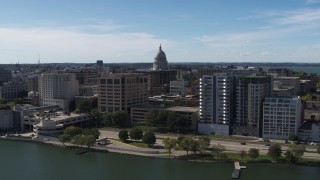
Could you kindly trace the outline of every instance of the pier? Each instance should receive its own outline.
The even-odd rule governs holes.
[[[232,173],[232,178],[234,179],[238,179],[240,177],[240,173],[241,169],[246,169],[246,166],[240,166],[240,164],[237,160],[237,162],[234,162],[234,167],[235,165],[234,171]]]

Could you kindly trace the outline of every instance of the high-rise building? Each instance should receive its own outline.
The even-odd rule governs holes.
[[[208,134],[212,134],[229,135],[229,126],[233,118],[234,114],[233,102],[234,98],[234,86],[235,80],[234,76],[226,74],[218,74],[209,76],[203,76],[200,80],[200,105],[198,129],[200,133]]]
[[[34,75],[35,76],[29,76],[25,78],[26,84],[27,82],[28,92],[29,92],[33,91],[34,93],[38,92],[39,88],[38,87],[38,76]]]
[[[272,77],[268,76],[240,76],[237,81],[236,90],[237,91],[236,96],[236,115],[234,124],[233,129],[233,134],[247,135],[256,136],[261,136],[261,130],[263,110],[263,103],[265,97],[271,95],[272,89]]]
[[[297,135],[299,127],[301,123],[301,101],[300,97],[286,96],[276,96],[272,97],[266,97],[263,106],[263,126],[262,137],[270,139],[282,139],[287,140],[290,134],[294,134]]]
[[[76,78],[75,74],[71,73],[65,73],[58,72],[54,73],[45,73],[40,75],[39,78],[39,90],[40,106],[46,106],[57,105],[61,108],[65,110],[68,110],[71,102],[74,98],[75,96],[79,94],[79,87],[78,80],[76,80]]]
[[[120,110],[124,110],[129,112],[131,107],[145,103],[148,101],[148,93],[147,89],[148,81],[148,76],[143,74],[135,73],[120,73],[118,74],[104,74],[99,78],[98,89],[98,107],[101,112],[112,112]]]

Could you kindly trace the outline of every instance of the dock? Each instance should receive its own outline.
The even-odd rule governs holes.
[[[246,169],[246,166],[240,166],[240,163],[238,162],[234,162],[234,167],[235,165],[234,171],[232,173],[232,178],[235,179],[239,179],[240,175],[241,168],[242,169]]]

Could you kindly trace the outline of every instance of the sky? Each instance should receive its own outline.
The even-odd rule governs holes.
[[[101,59],[106,63],[137,62],[152,62],[157,53],[160,43],[167,56],[167,62],[297,62],[320,63],[320,0],[196,0],[73,0],[56,0],[52,1],[34,0],[0,0],[0,64],[18,63],[37,63],[39,59],[41,63],[93,63]]]

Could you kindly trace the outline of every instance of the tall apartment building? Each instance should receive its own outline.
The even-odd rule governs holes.
[[[271,95],[272,89],[272,77],[268,76],[244,76],[238,77],[236,90],[237,88],[236,99],[236,116],[233,129],[233,134],[247,135],[256,136],[261,136],[261,129],[263,113],[263,103],[265,97]]]
[[[262,136],[263,138],[280,139],[288,139],[289,135],[293,134],[297,135],[299,127],[301,123],[301,101],[300,97],[286,96],[277,96],[273,97],[269,97],[265,98],[265,102],[263,104],[263,127]]]
[[[101,112],[112,112],[120,110],[124,110],[129,112],[131,107],[145,103],[148,101],[148,76],[143,74],[135,73],[121,73],[117,74],[104,74],[99,78],[98,87],[98,107]]]
[[[217,74],[209,76],[203,76],[200,80],[200,104],[198,130],[200,133],[209,134],[215,133],[213,134],[229,135],[229,126],[233,118],[234,112],[233,106],[234,92],[234,76],[225,74]]]
[[[75,74],[71,73],[64,73],[58,72],[56,73],[45,73],[40,75],[38,81],[39,79],[38,85],[39,83],[39,90],[40,106],[46,106],[57,105],[61,108],[65,110],[68,110],[71,102],[74,98],[75,96],[79,94],[79,87],[78,80],[76,80],[76,78]]]

